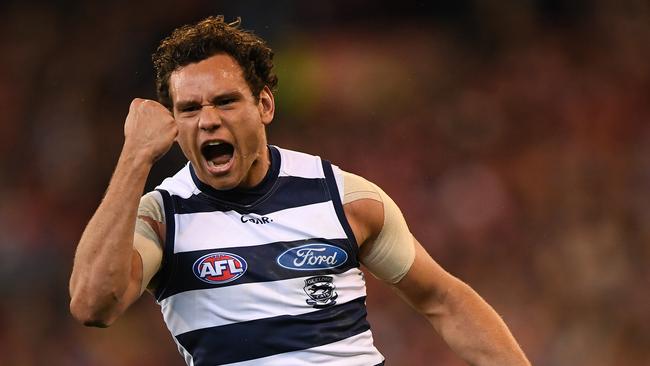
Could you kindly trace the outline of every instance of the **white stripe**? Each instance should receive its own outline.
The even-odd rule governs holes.
[[[306,277],[277,281],[244,284],[210,289],[187,291],[171,296],[159,302],[166,324],[174,336],[194,330],[283,315],[299,315],[319,310],[306,304],[308,297],[304,289],[305,279],[312,276]],[[337,304],[342,304],[366,295],[364,282],[361,271],[356,268],[334,276],[335,291],[339,295],[336,300]]]
[[[173,337],[173,339],[176,344],[178,349],[185,361],[187,365],[188,366],[194,366],[194,361],[193,357],[180,343],[176,338],[177,337]]]
[[[319,203],[277,211],[266,215],[272,222],[261,224],[256,224],[249,222],[243,223],[241,215],[235,211],[219,212],[209,212],[175,215],[176,227],[174,253],[198,250],[260,245],[272,242],[301,240],[309,238],[344,239],[346,235],[337,218],[332,202],[328,201]],[[246,215],[253,217],[261,217],[254,215]]]
[[[371,331],[367,331],[343,340],[310,349],[285,353],[241,362],[231,363],[223,366],[256,366],[260,365],[269,366],[303,366],[307,365],[330,366],[369,366],[376,365],[382,362],[384,358],[374,346]]]
[[[281,154],[281,164],[279,176],[291,176],[307,178],[323,178],[324,175],[320,158],[304,153],[278,148]]]
[[[337,166],[332,164],[332,168],[336,183],[339,195],[341,202],[344,202],[344,179],[342,174],[342,170]]]
[[[279,176],[292,176],[306,178],[324,178],[321,159],[316,156],[300,152],[280,148],[276,146],[281,155],[281,163]],[[188,162],[182,169],[177,172],[174,176],[166,178],[156,189],[161,189],[166,190],[175,195],[184,198],[188,198],[200,191],[195,185],[191,175]]]
[[[155,189],[162,189],[168,191],[169,193],[186,199],[200,192],[192,180],[188,162],[185,166],[172,177],[167,178]]]

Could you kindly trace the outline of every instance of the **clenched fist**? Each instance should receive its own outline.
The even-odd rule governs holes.
[[[124,150],[129,152],[152,163],[169,151],[178,134],[177,126],[172,113],[161,104],[155,101],[151,100],[136,98],[131,103],[124,127],[125,140],[124,145]]]

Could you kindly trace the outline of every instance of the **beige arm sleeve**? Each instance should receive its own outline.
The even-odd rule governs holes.
[[[153,191],[144,195],[141,199],[139,204],[134,236],[134,249],[138,251],[142,260],[143,268],[143,277],[141,291],[142,293],[148,288],[152,278],[158,271],[161,265],[163,252],[165,225],[164,211],[162,207],[160,193]]]
[[[384,210],[384,226],[369,251],[364,253],[360,260],[374,276],[392,284],[399,282],[406,274],[410,268],[415,258],[415,249],[413,237],[399,208],[391,198],[378,186],[359,176],[343,171],[344,185],[343,205],[361,199],[372,199],[382,203]]]

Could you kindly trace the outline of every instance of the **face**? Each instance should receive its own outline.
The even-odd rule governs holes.
[[[177,141],[185,155],[191,162],[199,179],[213,188],[223,190],[238,187],[253,187],[262,181],[269,167],[270,161],[266,144],[265,126],[271,122],[274,112],[274,97],[267,87],[262,90],[258,100],[254,97],[243,75],[241,67],[230,55],[218,54],[199,62],[187,65],[170,74],[169,85],[173,106],[173,112],[179,131]]]

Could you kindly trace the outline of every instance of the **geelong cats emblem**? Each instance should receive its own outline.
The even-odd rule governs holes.
[[[336,288],[333,282],[333,276],[314,276],[305,280],[304,292],[310,297],[306,301],[307,303],[315,308],[323,308],[334,305],[338,296],[335,290]]]

